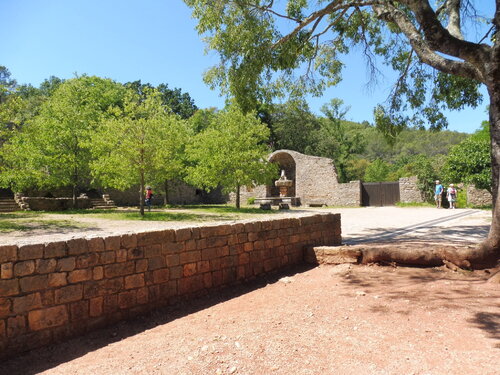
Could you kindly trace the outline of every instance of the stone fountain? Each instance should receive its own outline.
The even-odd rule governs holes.
[[[284,170],[281,170],[281,175],[279,179],[275,181],[275,186],[279,188],[280,194],[280,198],[283,198],[281,203],[279,205],[280,209],[289,209],[289,205],[291,204],[291,199],[287,198],[289,197],[289,188],[293,185],[293,181],[288,179],[287,178]]]

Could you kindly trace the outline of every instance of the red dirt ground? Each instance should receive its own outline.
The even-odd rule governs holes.
[[[484,282],[488,274],[483,271],[473,273],[453,272],[444,268],[430,269],[340,265],[296,270],[288,274],[276,275],[258,283],[242,285],[171,308],[166,308],[128,322],[124,322],[70,341],[39,350],[0,364],[0,374],[300,374],[474,374],[500,374],[500,289],[498,284]]]

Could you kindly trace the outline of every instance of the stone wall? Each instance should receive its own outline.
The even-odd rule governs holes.
[[[291,196],[299,197],[302,204],[307,205],[311,203],[333,206],[361,206],[361,187],[359,181],[343,184],[339,184],[337,171],[332,159],[321,157],[305,155],[295,151],[287,150],[278,150],[271,154],[268,159],[271,162],[279,164],[280,168],[285,170],[287,178],[291,179],[294,183],[293,189],[295,193]],[[244,186],[241,190],[241,202],[244,204],[250,197],[259,198],[273,196],[273,192],[277,194],[277,190],[269,186],[260,185],[249,189]],[[235,194],[230,194],[230,200],[232,204],[235,200]],[[275,177],[278,179],[279,175]]]
[[[399,178],[400,202],[405,203],[424,203],[425,201],[423,196],[417,185],[418,179],[416,175],[411,177]]]
[[[182,182],[170,182],[169,185],[168,200],[169,204],[182,205],[182,204],[225,203],[228,197],[224,197],[220,190],[216,189],[211,192],[207,192],[203,190],[195,188]],[[113,201],[119,206],[139,206],[139,187],[135,185],[135,187],[122,191],[114,189],[106,189],[106,193],[108,193]],[[164,205],[164,195],[154,187],[153,191],[154,195],[153,201],[153,205]]]
[[[37,211],[61,211],[75,208],[73,204],[72,198],[56,198],[34,197],[20,197],[21,202],[27,204],[30,210]],[[89,198],[77,198],[76,208],[80,209],[84,209],[91,208],[92,204]]]
[[[473,185],[471,185],[466,188],[467,196],[467,204],[474,207],[491,206],[492,204],[492,196],[490,192],[484,189],[478,189]]]
[[[340,214],[322,214],[301,217],[184,228],[98,238],[77,238],[62,242],[24,245],[0,246],[0,357],[5,357],[85,332],[150,310],[158,306],[174,303],[182,298],[204,294],[209,290],[256,278],[263,274],[303,262],[303,250],[306,246],[341,244]]]

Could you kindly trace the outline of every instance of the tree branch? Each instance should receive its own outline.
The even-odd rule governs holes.
[[[413,49],[422,62],[444,73],[452,74],[485,82],[485,76],[484,72],[477,68],[472,64],[466,61],[465,62],[448,59],[436,53],[428,41],[425,40],[413,24],[402,11],[389,5],[377,5],[373,6],[375,13],[386,17],[395,22],[408,39]],[[452,37],[449,32],[443,29],[450,39],[451,38],[461,43],[459,39]],[[427,0],[422,1],[427,3]],[[408,1],[412,2],[413,0]]]

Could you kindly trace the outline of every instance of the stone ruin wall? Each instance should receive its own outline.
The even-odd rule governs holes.
[[[467,201],[468,205],[475,207],[490,206],[492,205],[492,196],[490,192],[484,189],[478,189],[473,185],[471,185],[466,188],[467,197]]]
[[[269,159],[274,160],[279,163],[279,154],[286,154],[293,158],[295,165],[295,196],[300,197],[302,205],[307,205],[311,203],[319,203],[331,206],[361,206],[361,186],[359,181],[342,184],[338,182],[337,172],[332,160],[328,158],[312,156],[289,150],[278,150],[271,154]],[[244,186],[241,190],[241,201],[244,205],[249,198],[261,198],[266,197],[267,191],[265,184],[249,189]],[[230,193],[230,201],[233,205],[236,197],[236,193]]]
[[[304,248],[311,245],[336,245],[341,244],[340,214],[322,214],[262,221],[248,221],[240,223],[201,226],[105,237],[71,239],[67,241],[39,244],[0,246],[0,359],[34,348],[42,346],[149,311],[159,306],[175,303],[180,299],[204,294],[212,290],[255,278],[302,262]]]
[[[417,185],[418,181],[417,175],[416,176],[408,177],[400,178],[399,180],[400,202],[405,203],[424,203],[425,199],[422,194]]]

